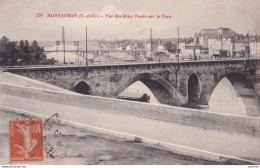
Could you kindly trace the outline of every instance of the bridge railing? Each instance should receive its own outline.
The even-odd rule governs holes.
[[[177,63],[178,61],[178,59],[174,58],[156,58],[151,61],[145,60],[119,60],[121,59],[115,60],[104,60],[90,61],[88,62],[88,66],[103,66],[120,65],[124,65],[143,64],[149,64],[168,63]],[[86,62],[84,61],[77,61],[75,62],[70,62],[65,64],[63,63],[52,64],[36,65],[16,65],[0,66],[0,68],[4,69],[7,68],[25,68],[25,67],[29,68],[31,67],[32,68],[37,67],[35,68],[54,67],[81,67],[86,65]],[[260,57],[232,57],[234,58],[229,57],[225,58],[221,58],[217,59],[213,57],[210,57],[206,59],[205,58],[201,59],[200,57],[197,57],[197,60],[192,59],[188,59],[182,58],[184,59],[179,59],[179,62],[198,62],[211,61],[240,60],[248,60],[260,59]]]

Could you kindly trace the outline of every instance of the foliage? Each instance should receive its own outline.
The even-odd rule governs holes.
[[[29,64],[43,64],[48,63],[46,56],[44,53],[44,49],[43,47],[39,47],[37,41],[32,41],[31,46],[27,40],[21,40],[19,43],[10,41],[6,36],[3,36],[0,40],[0,64],[3,65],[10,65]]]
[[[176,44],[171,41],[166,41],[164,44],[164,45],[167,49],[169,52],[176,52],[177,46]]]

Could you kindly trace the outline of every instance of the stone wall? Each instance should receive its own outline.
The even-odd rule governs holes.
[[[12,85],[0,84],[0,93],[3,93],[38,100],[46,101],[56,103],[71,105],[84,108],[99,110],[109,113],[117,113],[129,115],[133,115],[146,118],[164,121],[169,122],[173,122],[199,127],[203,129],[211,129],[225,131],[235,133],[233,132],[238,132],[244,134],[256,136],[260,136],[260,118],[256,117],[237,116],[235,115],[221,114],[199,110],[177,107],[162,105],[152,105],[147,103],[135,102],[128,101],[94,96],[82,95],[78,95],[66,93],[55,91],[32,88],[22,87]]]

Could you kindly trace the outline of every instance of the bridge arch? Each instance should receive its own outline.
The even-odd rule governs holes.
[[[86,81],[82,80],[80,81],[79,81],[73,86],[72,90],[78,93],[89,95],[92,94],[92,89],[91,87]]]
[[[190,74],[187,82],[187,87],[188,99],[188,103],[191,104],[198,103],[201,95],[201,89],[200,82],[199,78],[197,74],[193,72],[194,73]]]
[[[235,95],[232,100],[238,100],[238,98],[241,98],[244,107],[240,107],[245,109],[245,114],[236,110],[237,111],[225,111],[228,113],[251,116],[260,116],[259,111],[259,97],[255,89],[254,85],[250,76],[246,76],[241,73],[237,72],[229,72],[231,73],[221,75],[218,82],[217,83],[211,93],[211,95],[209,101],[209,106],[214,92],[218,85],[222,82],[227,79],[230,83],[235,91],[234,95]],[[226,106],[233,106],[227,102],[221,102]],[[224,100],[220,98],[219,102],[220,101],[226,101]]]
[[[119,88],[116,94],[118,95],[122,92],[128,87],[137,81],[140,81],[149,88],[156,98],[161,104],[175,105],[179,105],[185,101],[183,96],[175,90],[176,89],[169,84],[169,83],[159,76],[154,74],[146,73],[142,74],[139,74],[133,77],[131,77],[122,84]]]

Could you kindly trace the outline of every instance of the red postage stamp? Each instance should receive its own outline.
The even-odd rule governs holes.
[[[24,162],[39,161],[43,161],[44,157],[43,156],[43,133],[42,120],[40,119],[37,119],[33,120],[9,120],[9,133],[10,137],[9,141],[10,145],[10,161],[13,162]]]

